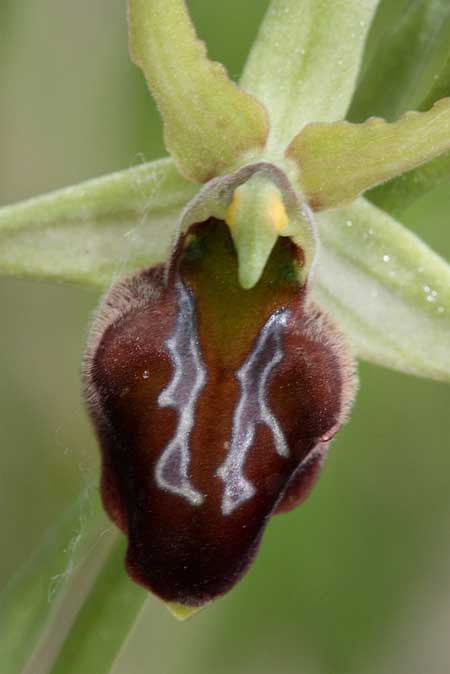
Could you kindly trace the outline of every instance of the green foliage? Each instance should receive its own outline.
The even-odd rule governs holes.
[[[368,40],[365,63],[349,115],[350,121],[361,122],[374,115],[394,121],[408,110],[427,111],[437,100],[450,96],[450,9],[447,0],[399,0],[394,3],[389,0],[382,0]],[[450,160],[448,154],[432,161],[420,168],[405,174],[374,190],[368,196],[373,202],[393,214],[401,214],[406,207],[439,184],[450,182]]]
[[[47,533],[39,547],[31,558],[23,563],[0,594],[1,611],[0,620],[0,669],[9,674],[19,674],[27,663],[33,672],[34,651],[43,651],[42,642],[47,641],[53,647],[58,647],[57,631],[69,628],[71,621],[91,588],[86,582],[102,563],[102,548],[108,545],[110,534],[100,539],[100,531],[108,527],[98,499],[93,499],[85,491],[59,518]],[[46,629],[49,633],[46,640]]]
[[[131,582],[124,569],[125,544],[122,538],[115,543],[108,558],[94,584],[52,669],[50,674],[77,674],[81,672],[100,674],[108,674],[116,656],[127,636],[147,596],[146,590]]]
[[[446,0],[400,0],[393,3],[388,0],[383,0],[368,41],[365,64],[349,115],[350,120],[360,122],[374,115],[394,121],[408,110],[428,110],[437,99],[450,95],[449,79],[450,45],[450,8]]]

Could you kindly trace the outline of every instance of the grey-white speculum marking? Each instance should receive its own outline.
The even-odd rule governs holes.
[[[245,461],[254,441],[257,423],[264,424],[271,432],[277,453],[286,458],[290,453],[280,425],[267,404],[267,385],[274,368],[283,360],[282,335],[287,325],[290,312],[286,310],[278,310],[270,316],[260,331],[250,353],[235,375],[240,384],[240,395],[233,413],[231,438],[227,455],[216,474],[222,481],[224,486],[221,508],[223,515],[227,516],[256,493],[256,487],[244,477]],[[205,497],[192,484],[189,477],[190,457],[190,435],[194,426],[196,404],[207,380],[207,371],[200,352],[194,299],[182,283],[178,281],[176,285],[177,301],[177,314],[173,333],[166,342],[174,372],[172,379],[158,397],[158,404],[162,407],[172,407],[178,411],[178,419],[175,434],[165,448],[155,467],[155,478],[160,488],[185,498],[194,506],[201,506]]]

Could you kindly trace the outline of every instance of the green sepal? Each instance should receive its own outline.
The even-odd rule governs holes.
[[[252,49],[241,80],[241,85],[263,103],[269,113],[271,127],[267,155],[269,160],[273,159],[307,123],[314,121],[333,121],[344,118],[353,95],[361,62],[364,42],[379,0],[272,0]]]
[[[443,380],[450,380],[450,350],[447,345],[450,332],[450,266],[424,243],[391,217],[362,198],[351,207],[333,212],[317,215],[322,244],[318,263],[317,284],[313,292],[313,299],[336,318],[340,327],[348,336],[358,357],[394,369],[420,376]]]
[[[165,260],[170,249],[173,234],[181,209],[199,189],[181,177],[170,158],[157,161],[93,180],[0,209],[0,275],[70,282],[86,286],[101,287],[109,285],[113,279],[122,276],[139,267],[146,267]]]

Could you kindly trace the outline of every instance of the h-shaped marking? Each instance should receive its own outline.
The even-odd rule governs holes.
[[[272,413],[267,403],[267,386],[272,371],[283,358],[282,335],[289,318],[289,310],[279,310],[271,315],[261,330],[252,350],[236,375],[240,383],[240,397],[233,414],[232,435],[229,449],[226,459],[216,472],[224,484],[224,492],[222,502],[222,514],[229,515],[244,502],[252,497],[256,491],[255,486],[245,478],[243,470],[247,455],[253,444],[258,423],[266,425],[272,433],[276,452],[281,456],[288,457],[289,450],[282,430],[279,423]]]
[[[166,342],[174,370],[173,378],[165,389],[159,395],[158,402],[161,407],[172,407],[178,411],[178,420],[175,434],[164,450],[155,467],[155,478],[160,488],[178,495],[188,500],[194,505],[201,505],[204,497],[192,484],[189,477],[190,457],[190,435],[195,422],[195,407],[200,394],[206,382],[206,370],[199,349],[194,301],[192,296],[180,281],[176,284],[177,302],[177,312],[174,332]]]

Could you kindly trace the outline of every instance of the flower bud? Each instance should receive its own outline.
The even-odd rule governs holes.
[[[180,238],[168,267],[149,268],[117,284],[104,298],[92,327],[85,365],[86,399],[102,450],[102,499],[109,516],[128,536],[126,564],[130,577],[167,601],[191,607],[200,606],[230,589],[251,563],[270,515],[290,509],[303,499],[317,475],[327,444],[344,421],[353,393],[353,363],[331,319],[309,302],[305,289],[298,281],[303,254],[288,238],[279,238],[258,284],[246,291],[238,283],[237,257],[229,230],[223,221],[212,219],[194,226]]]

